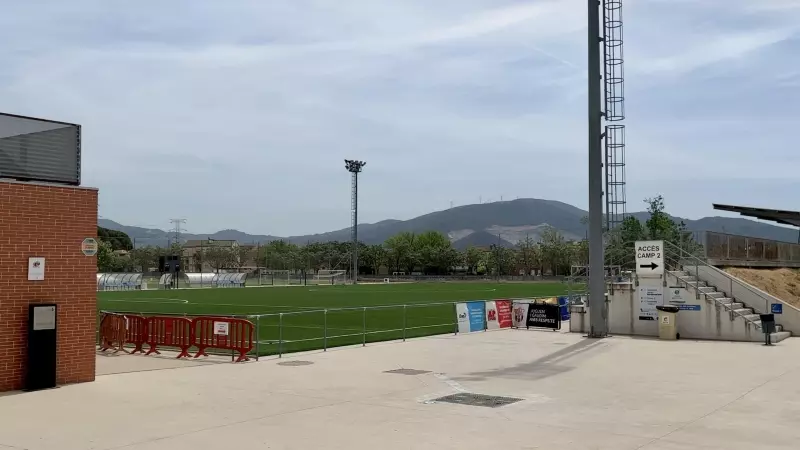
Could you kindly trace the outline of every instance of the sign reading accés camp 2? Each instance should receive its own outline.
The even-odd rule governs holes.
[[[664,241],[635,241],[636,259],[636,271],[638,276],[659,275],[663,275],[664,271]]]

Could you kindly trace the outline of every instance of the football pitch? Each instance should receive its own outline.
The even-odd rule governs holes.
[[[164,314],[220,316],[234,316],[246,318],[256,325],[257,348],[254,353],[265,355],[449,333],[453,333],[457,327],[453,303],[462,301],[546,297],[565,295],[568,287],[562,283],[531,282],[527,283],[415,283],[234,288],[229,289],[221,288],[98,292],[98,309],[105,311],[151,315]]]

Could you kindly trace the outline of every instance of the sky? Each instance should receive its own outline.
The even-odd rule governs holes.
[[[368,161],[359,179],[359,222],[409,218],[455,205],[529,197],[556,200],[587,208],[587,41],[586,0],[321,0],[25,1],[0,0],[0,91],[1,111],[77,123],[83,126],[82,182],[100,189],[100,216],[125,224],[166,229],[171,218],[186,218],[186,230],[200,234],[230,228],[255,234],[296,235],[341,229],[350,222],[350,179],[343,158]],[[623,0],[628,211],[643,210],[643,198],[663,194],[670,213],[687,218],[726,214],[712,210],[711,202],[798,210],[800,158],[796,137],[800,114],[800,0]]]

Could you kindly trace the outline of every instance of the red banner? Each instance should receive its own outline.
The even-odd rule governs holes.
[[[511,328],[512,324],[511,300],[495,300],[499,326],[501,328]]]

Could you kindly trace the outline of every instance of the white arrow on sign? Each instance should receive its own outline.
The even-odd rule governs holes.
[[[664,241],[635,241],[636,261],[636,269],[638,275],[662,275],[664,272]]]

